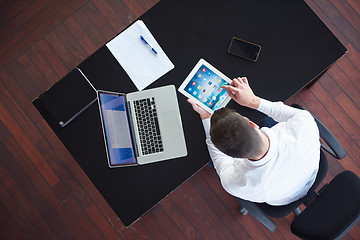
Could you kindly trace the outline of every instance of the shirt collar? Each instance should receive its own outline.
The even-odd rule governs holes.
[[[247,164],[248,164],[252,166],[260,166],[265,164],[271,160],[274,156],[276,153],[276,147],[277,143],[276,138],[275,138],[271,129],[267,127],[264,127],[260,129],[269,139],[269,143],[270,143],[269,149],[265,156],[262,159],[254,161],[252,160],[246,159]]]

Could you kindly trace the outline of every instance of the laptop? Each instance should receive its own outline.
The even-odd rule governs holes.
[[[116,167],[140,165],[186,156],[187,152],[180,114],[174,85],[171,85],[125,94],[101,90],[96,90],[101,119],[109,167]]]

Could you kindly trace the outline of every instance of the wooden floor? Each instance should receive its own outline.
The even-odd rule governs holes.
[[[0,194],[0,239],[192,239],[221,239],[225,240],[238,239],[296,239],[289,230],[289,224],[294,216],[276,220],[279,228],[272,234],[250,216],[242,216],[236,212],[237,202],[222,189],[213,170],[207,166],[164,199],[147,214],[129,228],[125,228],[117,217],[31,103],[33,99],[51,86],[96,50],[155,4],[157,0],[0,0]],[[350,51],[339,60],[309,89],[303,89],[287,103],[297,102],[304,106],[325,123],[347,150],[348,156],[339,162],[329,156],[330,169],[325,181],[330,181],[334,176],[346,168],[360,175],[360,0],[305,0],[308,4],[346,47]],[[360,228],[358,223],[343,239],[360,239]]]

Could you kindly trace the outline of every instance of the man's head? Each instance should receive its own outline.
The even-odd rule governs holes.
[[[219,150],[228,155],[233,157],[242,158],[255,159],[262,153],[263,149],[263,139],[258,130],[258,126],[232,109],[224,108],[215,111],[211,119],[211,124],[210,133],[211,139],[214,144]]]

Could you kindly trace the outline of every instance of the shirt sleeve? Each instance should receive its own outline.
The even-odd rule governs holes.
[[[280,122],[286,122],[293,118],[303,118],[311,120],[309,121],[314,121],[314,120],[310,113],[305,110],[298,109],[290,106],[285,105],[283,102],[272,102],[265,99],[261,99],[259,106],[257,110],[267,115],[275,120],[275,121]]]
[[[232,164],[234,161],[235,160],[231,157],[218,150],[212,142],[210,136],[210,118],[208,118],[203,120],[203,124],[206,136],[206,142],[210,156],[213,162],[216,169],[220,166],[220,162],[223,163],[228,164]]]
[[[206,135],[206,142],[210,156],[218,175],[220,178],[222,185],[226,191],[233,195],[239,195],[233,191],[236,188],[242,187],[246,185],[246,183],[243,172],[244,169],[241,168],[241,164],[238,163],[239,159],[235,159],[232,157],[225,154],[216,148],[212,142],[210,136],[210,118],[203,120],[203,124]]]

